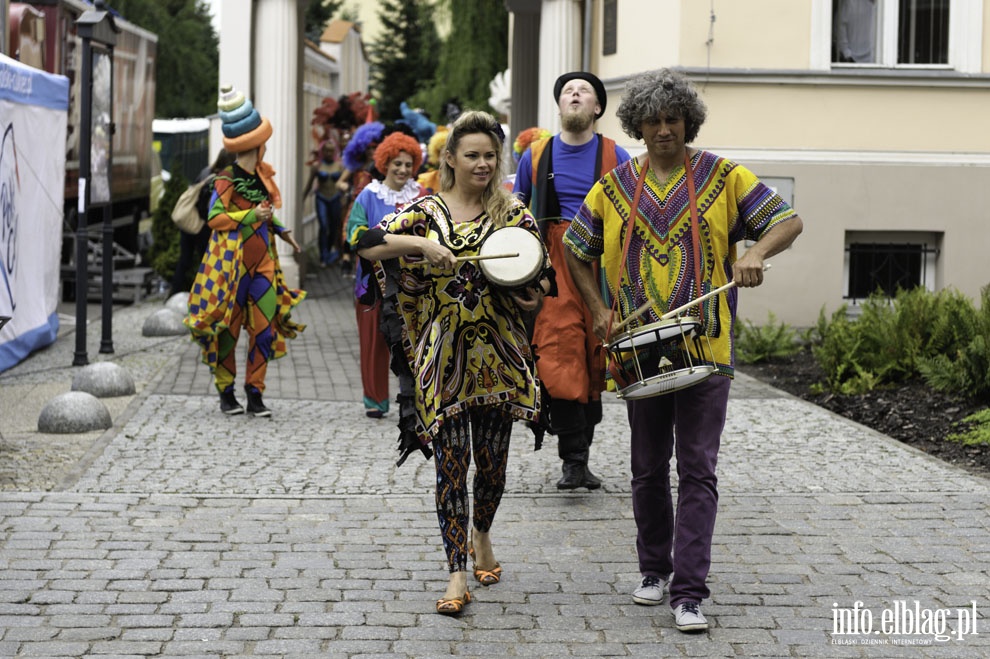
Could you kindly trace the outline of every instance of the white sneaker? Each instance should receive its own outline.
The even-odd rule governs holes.
[[[642,580],[641,585],[635,589],[632,595],[633,601],[638,604],[651,606],[662,604],[664,597],[664,582],[659,576],[645,576]]]
[[[687,601],[677,606],[673,611],[675,621],[675,625],[678,630],[684,632],[694,632],[703,631],[708,629],[708,623],[706,619],[700,611],[699,602]]]

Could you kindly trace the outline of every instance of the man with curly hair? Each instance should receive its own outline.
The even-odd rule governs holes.
[[[668,69],[646,72],[630,80],[617,113],[626,134],[645,143],[646,154],[615,168],[594,185],[563,239],[571,276],[593,313],[595,334],[606,341],[614,320],[625,317],[639,327],[660,322],[660,316],[731,282],[745,288],[762,284],[765,260],[787,248],[803,230],[802,221],[786,202],[746,168],[710,152],[692,147],[708,110],[687,77]],[[691,358],[708,362],[714,376],[680,390],[657,397],[626,399],[631,432],[632,494],[641,582],[632,595],[635,603],[656,606],[664,600],[664,584],[669,580],[669,600],[677,629],[688,633],[709,628],[699,604],[711,594],[706,584],[711,562],[711,546],[718,500],[716,465],[733,373],[733,325],[736,315],[737,287],[692,306],[688,312],[709,341],[710,355],[694,354]],[[678,486],[676,517],[670,485],[670,459],[676,451]],[[604,270],[603,283],[610,299],[604,299],[593,266],[600,261]],[[737,259],[735,244],[744,239],[754,243]]]

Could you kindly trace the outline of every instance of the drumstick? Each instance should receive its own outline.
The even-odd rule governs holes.
[[[668,319],[710,298],[728,290],[736,286],[736,282],[733,281],[729,283],[697,298],[660,316],[660,321]],[[638,316],[651,308],[654,304],[653,300],[649,300],[631,313],[632,314],[613,328],[613,334],[618,332]],[[771,264],[765,264],[764,271],[770,270]]]
[[[463,256],[455,258],[457,262],[486,260],[491,259],[513,258],[521,255],[517,252],[515,253],[509,253],[485,255]]]

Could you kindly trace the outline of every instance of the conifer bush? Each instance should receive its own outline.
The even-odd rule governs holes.
[[[977,310],[971,301],[955,289],[944,289],[935,293],[920,287],[909,290],[900,290],[892,299],[878,293],[865,300],[859,318],[850,319],[846,304],[827,318],[823,308],[814,331],[818,340],[811,350],[825,374],[826,381],[819,389],[842,394],[860,394],[881,386],[922,379],[935,390],[967,398],[985,398],[990,396],[990,286],[983,289],[981,310]]]
[[[939,348],[919,361],[919,371],[927,384],[936,390],[985,401],[990,400],[990,285],[981,290],[981,306],[979,310],[970,304],[955,299],[947,306],[936,332],[940,340]]]
[[[179,260],[180,246],[180,232],[171,218],[171,213],[178,199],[187,188],[190,183],[179,173],[179,168],[174,166],[172,176],[165,185],[163,195],[157,207],[152,215],[152,243],[149,249],[148,256],[152,269],[167,282],[171,280]]]
[[[737,325],[735,346],[737,359],[742,363],[757,363],[771,361],[776,358],[788,357],[801,351],[802,347],[798,340],[796,331],[783,322],[777,322],[777,318],[772,312],[768,312],[768,319],[765,325],[759,326],[752,322],[744,320]]]

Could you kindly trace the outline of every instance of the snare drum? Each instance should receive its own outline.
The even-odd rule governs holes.
[[[509,290],[536,286],[543,272],[546,259],[546,252],[544,244],[537,235],[521,227],[506,227],[496,230],[486,238],[479,252],[480,257],[490,257],[502,254],[519,254],[508,258],[484,258],[478,261],[481,271],[494,287]]]
[[[608,371],[617,388],[617,398],[633,400],[671,393],[689,387],[706,379],[715,373],[713,353],[708,337],[700,332],[700,321],[692,318],[677,318],[633,329],[623,333],[605,347],[609,358]]]

